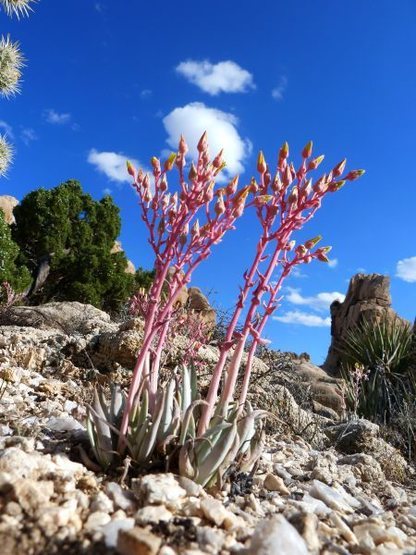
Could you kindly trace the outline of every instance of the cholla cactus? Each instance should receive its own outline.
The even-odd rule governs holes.
[[[37,1],[35,0],[0,0],[0,4],[1,4],[5,12],[10,16],[16,15],[18,19],[21,15],[25,16],[29,16],[29,11],[33,11],[31,5]]]
[[[19,83],[21,76],[21,70],[24,64],[24,58],[17,42],[12,42],[9,36],[5,37],[4,36],[0,38],[0,95],[7,97],[17,94],[20,90]]]
[[[6,175],[8,169],[13,158],[13,147],[10,145],[5,136],[0,136],[0,176]]]

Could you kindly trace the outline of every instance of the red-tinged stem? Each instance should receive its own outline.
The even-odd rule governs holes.
[[[151,365],[150,377],[149,384],[149,402],[150,410],[153,410],[158,386],[160,364],[163,348],[169,328],[170,324],[170,316],[165,322],[161,331],[160,334],[156,351],[154,359]]]
[[[226,383],[221,398],[221,403],[227,406],[232,399],[234,392],[240,366],[242,354],[244,350],[245,344],[250,332],[251,324],[254,316],[260,303],[262,296],[276,266],[278,261],[281,250],[281,246],[285,244],[286,237],[284,237],[278,241],[275,251],[272,257],[267,270],[253,294],[249,310],[245,319],[241,340],[240,341],[238,347],[241,352],[241,357],[239,354],[234,360],[234,356],[227,372]]]
[[[264,328],[271,313],[270,309],[272,306],[284,280],[291,271],[291,266],[284,269],[275,287],[266,307],[260,322],[256,328],[256,337],[254,338],[248,354],[242,387],[239,400],[239,412],[241,412],[244,406],[246,401],[254,357]]]
[[[251,283],[256,273],[258,266],[266,248],[267,244],[266,234],[264,234],[258,244],[258,248],[256,256],[250,269],[245,279],[244,287],[240,294],[240,297],[231,320],[227,328],[226,336],[220,349],[220,355],[213,372],[213,374],[206,400],[207,404],[203,409],[198,428],[198,436],[202,436],[208,427],[217,397],[220,382],[228,354],[231,348],[231,342],[237,324],[242,311],[244,307],[244,303],[251,287]]]

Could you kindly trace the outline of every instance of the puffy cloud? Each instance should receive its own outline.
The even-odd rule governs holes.
[[[272,91],[272,96],[276,101],[280,101],[283,100],[285,91],[287,87],[288,81],[286,76],[282,76],[279,81],[277,85]]]
[[[70,113],[60,113],[56,111],[53,109],[48,109],[44,110],[44,117],[47,122],[54,125],[64,125],[70,123],[72,117]]]
[[[173,109],[163,120],[164,127],[168,135],[167,142],[172,149],[176,150],[180,136],[183,134],[190,149],[190,156],[196,160],[198,153],[196,147],[202,133],[207,130],[211,154],[215,155],[224,148],[224,156],[227,166],[224,171],[229,175],[234,175],[240,173],[244,170],[243,163],[246,157],[250,154],[252,146],[250,140],[241,138],[237,129],[238,119],[232,114],[208,107],[201,103],[195,102]]]
[[[88,155],[87,161],[94,166],[100,172],[106,175],[108,179],[119,183],[126,182],[130,182],[131,178],[127,172],[126,165],[127,160],[131,161],[131,163],[137,167],[141,167],[139,162],[120,153],[110,152],[100,152],[95,149],[91,149]]]
[[[301,306],[306,306],[313,310],[319,311],[320,312],[327,311],[334,300],[338,300],[341,302],[345,299],[345,295],[339,292],[321,292],[313,296],[302,296],[300,289],[288,288],[288,293],[285,297],[285,300],[293,304]]]
[[[396,276],[401,279],[407,282],[411,283],[416,282],[416,256],[408,258],[406,258],[398,261],[396,268]]]
[[[207,60],[200,61],[188,60],[180,63],[176,68],[176,71],[187,79],[188,81],[197,86],[203,91],[214,96],[222,92],[229,93],[237,93],[246,92],[250,89],[255,88],[252,74],[234,62],[229,60],[213,64]]]
[[[332,258],[334,259],[330,259],[328,263],[328,267],[332,269],[338,266],[338,259],[336,258]]]
[[[274,316],[273,319],[280,322],[288,324],[297,324],[306,326],[311,327],[329,327],[331,324],[331,317],[322,317],[318,315],[308,313],[296,310],[287,312],[281,316]]]
[[[23,128],[20,134],[20,137],[23,142],[27,145],[31,144],[30,143],[30,142],[38,140],[38,137],[34,129],[30,128]]]

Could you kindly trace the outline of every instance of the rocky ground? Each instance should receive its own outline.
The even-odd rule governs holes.
[[[129,382],[128,365],[140,340],[140,322],[118,324],[98,310],[75,303],[63,303],[33,309],[17,308],[0,319],[0,382],[3,389],[0,405],[0,551],[1,555],[72,554],[171,555],[177,553],[188,554],[294,555],[311,554],[416,554],[416,494],[412,469],[395,449],[380,438],[378,427],[365,421],[343,421],[340,415],[342,407],[337,383],[305,360],[291,361],[300,377],[295,389],[287,368],[279,370],[258,361],[251,400],[274,411],[278,418],[268,429],[267,446],[253,475],[232,475],[222,491],[206,492],[191,481],[171,474],[154,474],[130,477],[123,466],[113,474],[94,473],[82,464],[78,449],[86,440],[84,425],[86,406],[96,383]],[[215,357],[215,348],[210,348],[201,354],[209,364]],[[302,390],[314,393],[302,403]]]

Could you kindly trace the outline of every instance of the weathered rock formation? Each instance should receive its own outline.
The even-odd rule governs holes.
[[[120,241],[115,241],[115,242],[111,250],[111,253],[114,254],[120,252],[124,252],[124,250]],[[128,259],[127,260],[127,265],[125,271],[126,273],[134,275],[136,271],[136,269],[132,261]]]
[[[331,334],[332,338],[327,357],[323,367],[328,372],[335,374],[339,371],[339,350],[348,330],[365,321],[377,323],[385,319],[391,321],[402,320],[391,307],[390,277],[378,274],[357,274],[351,278],[346,298],[343,302],[334,301],[330,308],[332,321],[331,328]]]
[[[5,218],[6,223],[10,225],[10,224],[15,223],[15,219],[13,213],[15,206],[20,203],[15,197],[8,195],[0,195],[0,209],[4,212]]]

